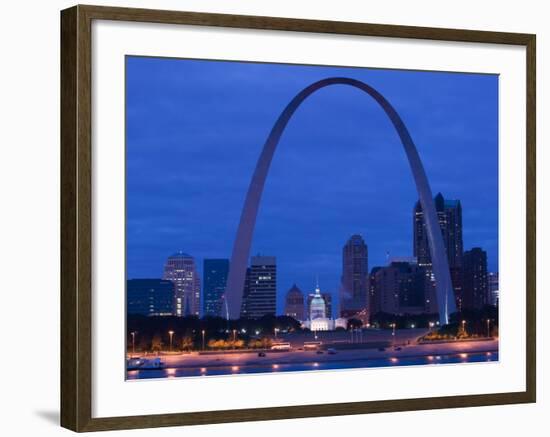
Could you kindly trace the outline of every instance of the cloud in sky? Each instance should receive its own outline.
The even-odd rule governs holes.
[[[274,121],[293,96],[310,83],[331,76],[345,76],[363,80],[378,89],[395,107],[407,125],[423,161],[434,194],[441,191],[445,197],[462,200],[465,248],[481,245],[488,253],[490,270],[498,270],[498,76],[490,75],[285,65],[127,57],[127,256],[129,277],[159,277],[166,257],[180,248],[196,257],[200,268],[204,257],[229,257],[244,198],[257,158]],[[396,256],[412,256],[412,211],[417,195],[405,154],[390,121],[374,101],[359,90],[339,85],[321,90],[304,102],[288,125],[273,161],[258,216],[252,252],[278,256],[279,306],[286,290],[295,282],[304,290],[311,291],[318,274],[323,288],[335,293],[338,289],[341,272],[341,248],[352,233],[362,233],[369,247],[369,267],[385,264],[386,251]]]

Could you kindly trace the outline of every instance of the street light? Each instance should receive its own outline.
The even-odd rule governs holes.
[[[170,347],[169,349],[171,353],[172,350],[172,343],[174,331],[172,330],[169,331],[170,341]]]
[[[204,352],[205,348],[205,331],[203,328],[202,333],[202,349]]]
[[[276,341],[277,339],[277,334],[279,330],[279,329],[275,327],[274,330],[274,337]]]
[[[434,322],[429,322],[429,332],[431,333],[434,326]]]
[[[233,336],[233,349],[235,349],[236,337],[236,329],[234,329],[232,330]]]
[[[393,345],[395,346],[396,340],[396,324],[395,322],[391,324],[392,330]]]
[[[466,334],[465,326],[466,324],[466,320],[462,320],[462,332],[465,336]]]
[[[490,319],[487,319],[487,336],[489,339],[490,335]]]

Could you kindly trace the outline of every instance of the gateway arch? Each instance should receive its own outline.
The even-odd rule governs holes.
[[[363,91],[372,97],[382,108],[393,124],[400,138],[410,165],[424,214],[435,282],[440,324],[447,324],[451,313],[456,312],[456,306],[447,257],[429,183],[417,150],[405,125],[396,111],[381,93],[372,87],[361,81],[344,77],[334,77],[318,81],[305,88],[295,96],[282,112],[273,127],[265,143],[251,180],[243,208],[233,248],[225,295],[229,308],[228,314],[231,319],[237,319],[240,315],[246,272],[258,210],[265,183],[274,153],[286,126],[296,110],[305,99],[318,90],[331,85],[348,85]]]

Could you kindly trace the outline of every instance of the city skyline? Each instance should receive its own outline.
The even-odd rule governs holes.
[[[309,284],[301,290],[295,282],[284,291],[279,291],[285,286],[277,283],[277,256],[251,255],[247,269],[240,317],[260,318],[262,314],[287,315],[287,296],[290,291],[295,290],[303,295],[304,318],[308,314],[309,300],[315,293],[307,290],[320,288],[317,274],[314,288]],[[342,249],[342,282],[339,290],[324,290],[322,294],[328,307],[327,317],[355,317],[362,308],[367,316],[372,316],[378,311],[387,312],[387,309],[381,308],[372,294],[373,281],[379,271],[405,264],[423,269],[422,275],[431,270],[430,265],[426,266],[425,261],[414,256],[387,257],[385,264],[373,266],[368,270],[367,278],[371,279],[366,290],[365,302],[354,311],[346,312],[347,308],[342,305],[341,292],[346,289],[345,283],[346,267],[349,263],[350,249],[356,245],[363,246],[366,253],[368,245],[358,234],[351,235]],[[218,258],[204,258],[200,264],[204,265],[202,289],[199,279],[198,289],[194,287],[197,282],[193,276],[193,288],[197,300],[195,306],[201,310],[186,312],[177,309],[182,307],[182,300],[178,305],[178,281],[185,278],[187,271],[172,280],[174,287],[174,315],[182,316],[187,315],[228,317],[224,297],[224,290],[230,259]],[[460,269],[460,288],[455,288],[458,310],[462,308],[463,292],[469,292],[475,301],[468,302],[465,308],[480,308],[484,305],[494,305],[492,292],[498,289],[498,272],[490,272],[487,268],[487,253],[483,248],[474,247],[461,254],[468,260],[472,253],[483,260],[483,282],[479,282],[479,272]],[[191,255],[179,251],[167,258],[165,265],[165,273],[163,279],[166,279],[166,268],[175,261],[179,263],[185,262],[192,265],[192,270],[198,279],[199,274],[197,267],[200,263]],[[438,313],[433,292],[426,288],[422,304],[417,304],[412,313]],[[262,304],[258,302],[253,304],[257,309],[250,311],[248,302],[250,290],[260,290]],[[129,278],[127,282],[140,281],[158,281],[161,279],[139,278]],[[467,281],[477,281],[476,284],[484,284],[484,289],[478,290],[478,285],[468,285]],[[489,279],[490,274],[497,287],[491,290]],[[259,285],[250,286],[252,276],[256,280],[260,280]],[[268,303],[273,293],[276,304]],[[397,315],[400,304],[396,304],[394,311]],[[417,217],[413,217],[416,227]],[[336,315],[332,312],[336,305]],[[418,245],[415,237],[414,246]],[[415,206],[415,214],[419,209]],[[262,276],[267,272],[270,276]]]
[[[412,263],[424,266],[431,270],[426,239],[418,230],[422,228],[423,219],[419,215],[419,206],[417,202],[413,211],[413,254],[420,250],[417,256],[408,256],[386,257],[385,263],[368,268],[368,245],[359,234],[350,235],[342,249],[342,274],[339,289],[323,291],[323,297],[330,300],[329,307],[336,305],[337,311],[335,317],[344,316],[353,316],[358,310],[367,309],[367,315],[372,315],[378,310],[375,303],[366,297],[373,292],[370,288],[365,289],[365,302],[354,311],[349,311],[342,301],[341,294],[355,286],[361,287],[363,271],[361,267],[355,272],[356,266],[365,264],[366,280],[370,275],[372,283],[373,274],[379,269],[389,268],[396,263]],[[175,262],[191,261],[193,273],[198,278],[203,275],[202,289],[200,279],[192,284],[198,283],[198,288],[194,288],[196,301],[195,306],[201,310],[189,312],[198,316],[227,316],[227,308],[224,301],[224,290],[229,268],[229,258],[205,258],[200,260],[192,255],[179,251],[166,258],[163,277],[165,280],[167,266]],[[461,212],[457,217],[449,218],[449,206],[452,212],[457,206],[461,211],[459,199],[445,199],[440,192],[434,197],[447,250],[451,247],[461,248],[447,257],[458,259],[450,262],[452,274],[455,270],[456,263],[462,264],[462,257],[472,253],[484,252],[485,276],[489,274],[498,276],[498,272],[490,272],[487,268],[487,253],[483,248],[475,247],[463,251],[461,240],[462,229]],[[269,259],[273,266],[277,265],[275,256],[258,254],[250,256],[243,293],[243,304],[241,310],[241,317],[260,317],[260,313],[252,315],[246,315],[246,296],[249,291],[249,277],[257,259]],[[277,284],[275,271],[275,278],[267,278],[275,283],[269,287],[275,295],[275,309],[263,313],[282,315],[286,313],[286,299],[288,291],[282,291],[285,285]],[[459,285],[455,284],[455,291],[458,305],[462,302],[463,269],[459,268]],[[436,296],[426,296],[428,300],[424,312],[429,313],[437,312],[434,302],[428,303]],[[485,303],[490,304],[492,298],[489,294],[489,282],[485,284],[486,288],[477,299],[488,299]],[[175,308],[179,305],[174,302],[175,315],[186,315]],[[138,280],[147,278],[129,278],[129,281]],[[306,291],[304,297],[314,296]],[[203,265],[202,272],[199,272],[198,265]],[[174,281],[175,291],[178,287],[178,282]],[[308,284],[303,289],[308,290],[312,284]],[[318,275],[316,275],[316,287],[318,287]],[[295,281],[290,289],[297,287]],[[446,208],[442,208],[444,200]],[[449,232],[454,239],[449,238]],[[450,247],[449,241],[454,242]],[[453,282],[457,279],[453,275]],[[350,284],[357,281],[357,285]],[[309,305],[305,302],[305,309]],[[418,248],[426,245],[424,249]]]
[[[316,98],[331,110],[324,111],[305,105],[295,117],[301,119],[289,126],[289,138],[283,138],[266,190],[266,197],[260,211],[252,252],[278,256],[278,312],[285,292],[294,282],[303,289],[309,289],[317,274],[323,286],[336,297],[341,270],[340,249],[349,235],[362,234],[369,247],[369,266],[384,265],[388,251],[393,256],[412,256],[412,229],[410,217],[416,198],[402,151],[389,127],[377,128],[376,123],[386,124],[371,103],[360,103],[350,90],[339,89],[342,99],[328,89]],[[283,90],[297,87],[296,81],[331,75],[344,71],[378,86],[399,109],[409,126],[414,126],[415,138],[435,193],[442,190],[449,198],[461,199],[464,210],[464,248],[480,246],[487,251],[491,270],[497,271],[495,261],[498,254],[498,207],[496,137],[490,136],[496,130],[496,115],[487,103],[496,104],[489,96],[496,92],[497,78],[484,76],[339,68],[221,63],[225,72],[243,75],[248,68],[270,71],[276,82],[284,79]],[[143,141],[152,138],[143,132],[144,125],[154,131],[165,122],[160,119],[141,119],[139,108],[160,108],[135,89],[130,95],[141,102],[129,102],[129,125],[141,133],[128,136],[128,277],[158,277],[158,269],[168,254],[181,249],[195,257],[198,270],[205,258],[229,258],[248,175],[238,179],[237,170],[253,167],[263,137],[256,123],[247,123],[245,133],[239,131],[236,136],[246,144],[227,151],[218,147],[224,166],[231,179],[210,187],[201,184],[199,177],[210,179],[197,159],[202,155],[196,136],[189,138],[175,127],[163,138],[166,143],[153,148],[152,153],[171,145],[169,158],[177,162],[179,154],[186,157],[184,176],[178,175],[180,169],[166,161],[158,169],[159,158],[149,162]],[[427,81],[437,89],[452,89],[439,105],[431,103],[422,109],[434,106],[441,112],[452,102],[456,120],[472,115],[457,110],[456,100],[467,100],[480,91],[487,94],[482,120],[469,120],[488,132],[467,135],[468,123],[454,128],[463,145],[457,150],[456,138],[447,138],[447,157],[442,161],[435,146],[427,147],[426,135],[433,131],[423,133],[422,119],[414,113],[420,109],[397,94],[400,81],[418,82],[424,92],[424,100],[441,99],[440,94],[428,92],[421,85]],[[178,62],[186,64],[186,77],[200,70],[216,76],[217,62],[165,60],[145,60],[128,58],[128,87],[140,84],[145,74],[160,75],[179,69]],[[476,157],[478,176],[474,181],[465,177],[459,159],[482,140],[494,142],[494,156]],[[194,94],[175,78],[167,84],[177,89],[172,101],[164,94],[163,114],[174,116],[178,100]],[[267,127],[270,114],[281,109],[282,103],[263,86],[253,83],[277,102],[260,111]],[[309,165],[304,165],[300,156],[311,157],[310,142],[325,144]],[[228,116],[212,96],[196,108],[208,116],[208,104]],[[226,146],[231,140],[230,132],[222,140],[223,124],[214,116],[214,125],[221,131],[212,135]],[[294,193],[285,188],[285,179],[298,178],[303,185]],[[150,180],[146,187],[138,176],[145,170],[159,175],[159,180]],[[219,211],[201,225],[188,226],[213,209]],[[199,139],[206,148],[214,146],[211,135]],[[188,117],[196,124],[198,115],[186,113],[180,121],[184,126]],[[130,144],[140,143],[138,156],[133,159]],[[453,183],[451,171],[462,175],[461,184]],[[440,113],[442,136],[450,136]],[[345,143],[341,153],[332,154],[335,144]],[[355,160],[365,158],[365,166],[351,166]],[[212,205],[203,205],[206,194],[211,194]],[[319,126],[318,119],[332,127],[328,131]],[[153,196],[159,193],[166,203],[161,205]],[[165,190],[161,187],[171,187],[177,181],[179,190]],[[184,140],[182,150],[175,147],[173,142]],[[238,160],[232,159],[231,150],[240,155]],[[344,123],[349,129],[335,133]],[[290,211],[285,211],[282,205],[290,205]],[[140,186],[144,189],[136,195],[135,190]],[[346,117],[338,116],[338,107]],[[429,120],[436,114],[425,114]],[[289,75],[288,70],[300,73]]]

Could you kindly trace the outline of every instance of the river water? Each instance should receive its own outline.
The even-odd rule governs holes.
[[[127,379],[132,380],[140,379],[186,377],[226,375],[237,374],[288,372],[319,370],[327,370],[361,368],[371,368],[407,366],[453,364],[468,363],[477,363],[498,361],[498,352],[483,352],[479,353],[439,355],[422,356],[416,357],[383,358],[343,361],[315,361],[299,363],[281,364],[222,366],[187,368],[167,368],[156,370],[133,370],[127,372]]]

